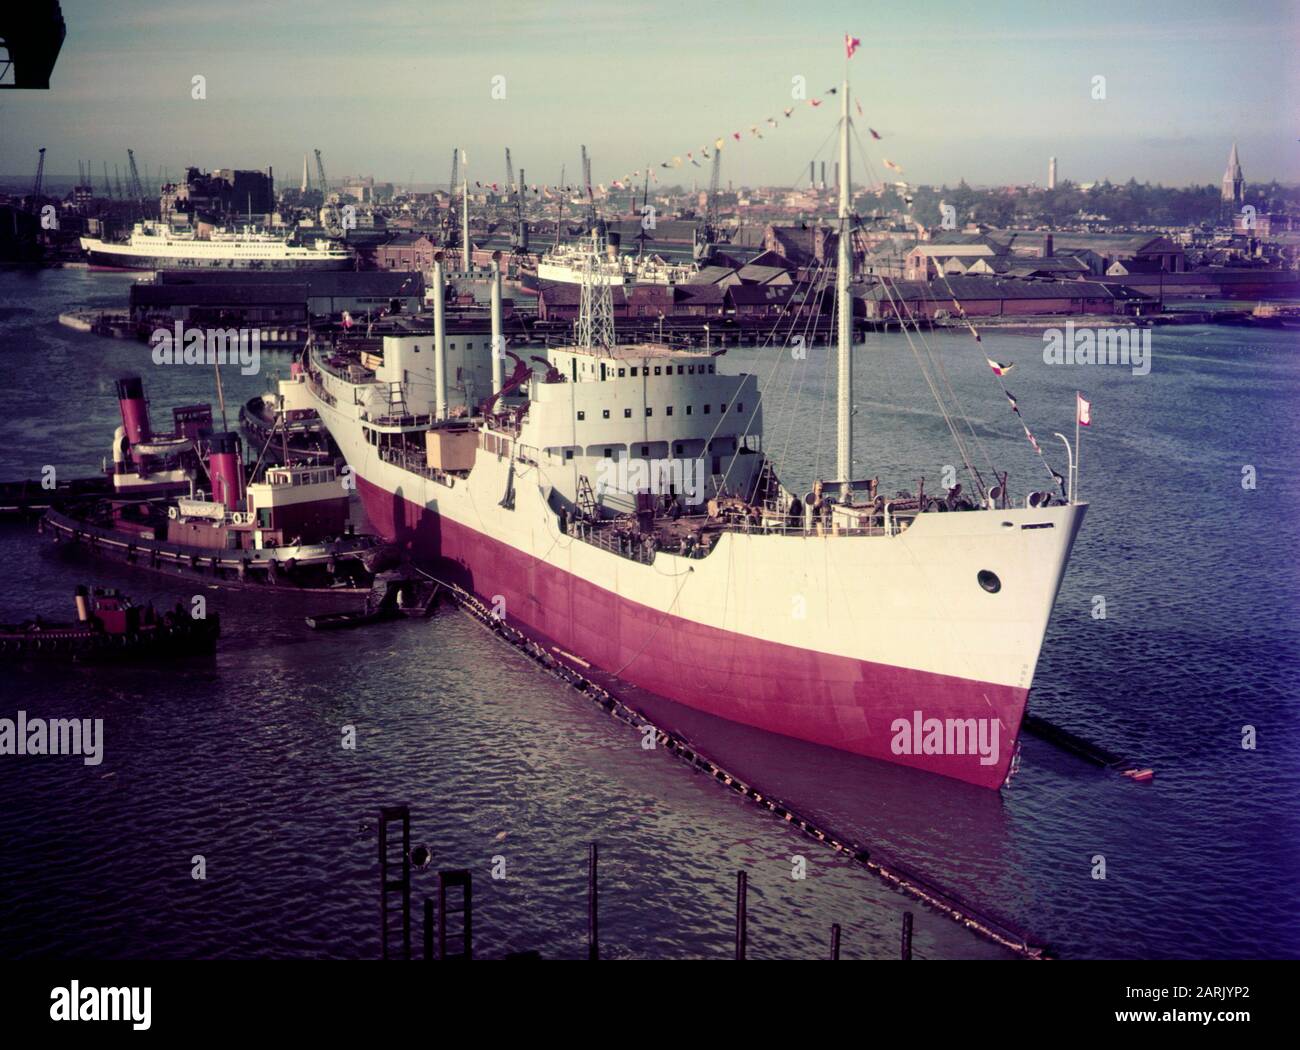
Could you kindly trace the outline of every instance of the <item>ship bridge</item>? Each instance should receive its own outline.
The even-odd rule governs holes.
[[[702,351],[645,343],[602,347],[566,347],[549,350],[550,376],[534,376],[528,389],[529,407],[518,441],[544,467],[559,493],[574,501],[586,478],[601,506],[616,514],[633,510],[640,491],[667,498],[688,496],[700,502],[725,490],[748,491],[761,464],[761,405],[755,376],[719,374],[715,355]]]

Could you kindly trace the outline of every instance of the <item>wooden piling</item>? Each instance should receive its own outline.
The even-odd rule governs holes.
[[[592,841],[589,845],[588,864],[588,960],[596,962],[599,958],[598,927],[598,889],[597,876],[598,854],[598,843]]]
[[[737,874],[736,912],[735,953],[736,960],[742,960],[746,959],[747,941],[747,873],[741,869]]]
[[[830,959],[837,962],[840,958],[841,926],[838,924],[831,925],[831,936]]]
[[[902,923],[901,948],[901,960],[912,960],[913,912],[904,912]]]
[[[461,951],[452,957],[467,960],[472,960],[472,884],[471,873],[465,869],[438,871],[438,957],[441,961],[449,958],[447,950],[447,889],[458,886],[462,888],[462,906],[463,940]]]
[[[391,935],[390,900],[392,894],[397,893],[401,895],[402,949],[401,959],[411,960],[410,900],[411,875],[410,848],[410,822],[409,805],[380,808],[378,841],[381,889],[381,929],[382,959],[389,960],[393,955],[390,946]],[[390,871],[394,859],[390,855],[390,823],[401,823],[401,837],[400,878],[390,878]]]

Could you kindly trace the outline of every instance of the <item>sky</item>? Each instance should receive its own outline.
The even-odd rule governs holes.
[[[797,185],[813,156],[832,161],[837,98],[818,108],[791,97],[800,76],[813,98],[844,76],[844,32],[863,40],[848,67],[865,147],[853,163],[879,178],[887,156],[916,184],[1041,184],[1054,154],[1060,179],[1161,182],[1170,185],[1218,183],[1235,139],[1248,182],[1300,182],[1300,66],[1291,59],[1300,38],[1300,2],[1096,1],[1088,4],[791,0],[566,0],[419,0],[61,0],[68,34],[48,92],[0,91],[0,174],[34,173],[37,147],[47,146],[46,174],[75,176],[79,159],[125,166],[129,146],[143,170],[273,166],[279,184],[298,184],[304,154],[321,148],[330,180],[357,173],[400,184],[446,185],[453,146],[466,149],[472,180],[504,182],[506,146],[531,183],[576,182],[580,143],[593,154],[593,181],[607,183],[653,162],[664,183],[707,183],[708,167],[665,170],[657,166],[724,135],[723,185]],[[206,99],[193,98],[193,77],[205,77]],[[1104,77],[1105,98],[1095,98],[1095,77]]]

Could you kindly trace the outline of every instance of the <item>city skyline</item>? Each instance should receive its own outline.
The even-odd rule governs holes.
[[[331,179],[361,174],[400,184],[444,185],[453,145],[468,151],[471,179],[502,183],[507,145],[531,183],[577,182],[579,144],[592,152],[593,181],[606,183],[654,163],[664,185],[707,182],[707,167],[658,170],[658,164],[724,136],[723,185],[798,185],[812,157],[829,160],[837,99],[817,109],[792,96],[792,77],[805,77],[808,97],[821,96],[842,77],[844,30],[863,39],[851,68],[859,129],[877,127],[883,140],[869,143],[867,173],[855,155],[855,182],[879,179],[887,156],[916,184],[1046,184],[1048,156],[1057,157],[1058,181],[1148,181],[1174,185],[1218,183],[1230,144],[1237,141],[1248,182],[1296,181],[1295,144],[1270,127],[1277,112],[1294,110],[1297,76],[1285,57],[1296,8],[1274,3],[1241,14],[1218,2],[1184,5],[1178,30],[1115,3],[1077,15],[1006,3],[991,10],[1008,28],[991,32],[959,5],[941,4],[917,16],[836,3],[794,16],[778,4],[716,5],[700,12],[680,3],[503,7],[428,13],[396,0],[357,11],[333,2],[314,6],[309,17],[238,0],[210,10],[142,1],[112,7],[64,0],[69,35],[49,91],[0,94],[0,172],[22,176],[45,145],[49,177],[72,176],[80,160],[123,165],[127,146],[152,173],[196,167],[274,168],[278,184],[297,184],[303,154],[321,148]],[[203,76],[206,98],[194,99],[193,76]]]

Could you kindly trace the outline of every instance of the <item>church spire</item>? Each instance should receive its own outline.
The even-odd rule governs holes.
[[[1230,204],[1235,208],[1240,206],[1244,199],[1244,178],[1236,144],[1234,141],[1230,154],[1226,170],[1222,182],[1221,198],[1225,204]]]

